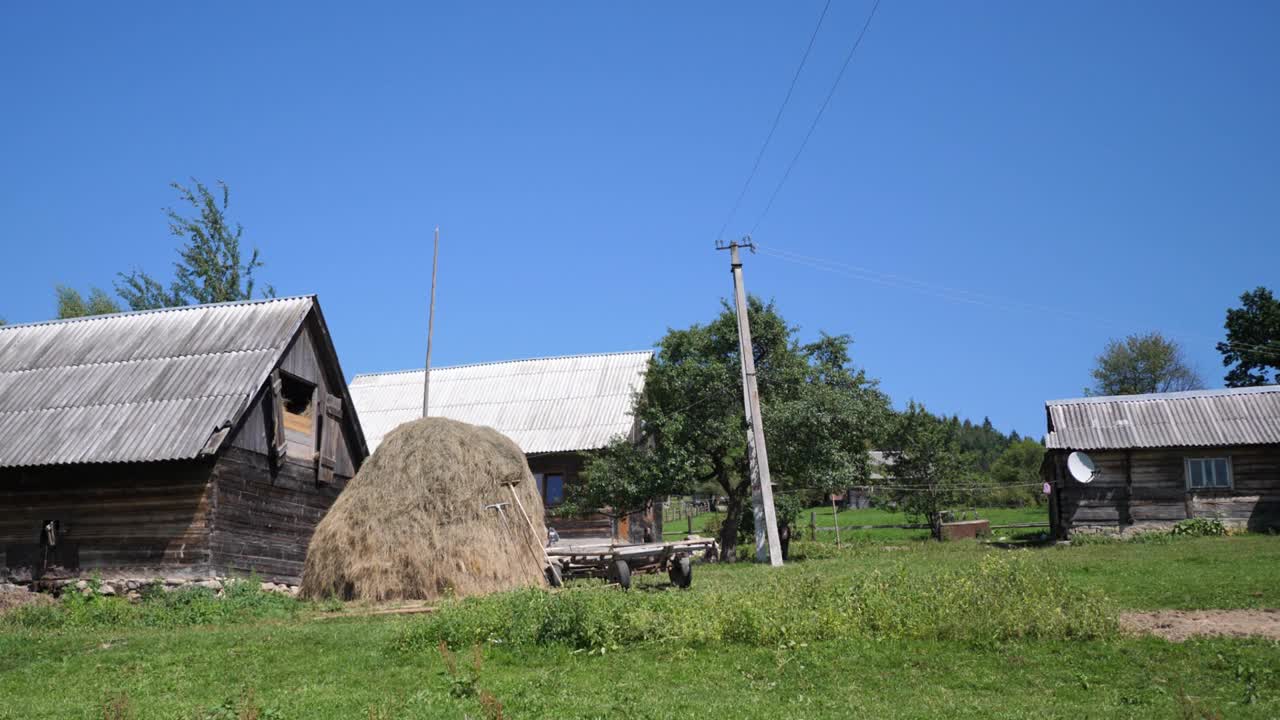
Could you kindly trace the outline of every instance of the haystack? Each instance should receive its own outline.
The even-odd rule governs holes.
[[[522,450],[511,440],[493,429],[440,418],[425,418],[402,425],[387,436],[346,487],[316,529],[307,553],[301,591],[305,597],[374,600],[431,599],[446,595],[475,595],[544,583],[541,545],[546,539],[542,502]],[[512,483],[534,525],[532,531],[505,484]],[[500,512],[486,506],[507,502]]]

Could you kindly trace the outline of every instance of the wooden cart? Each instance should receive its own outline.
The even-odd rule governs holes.
[[[604,578],[626,589],[630,588],[632,574],[667,572],[673,585],[687,589],[692,581],[692,558],[695,553],[715,553],[717,543],[712,539],[690,538],[679,542],[616,545],[611,543],[565,545],[555,545],[545,549],[559,575],[564,578],[587,577]]]

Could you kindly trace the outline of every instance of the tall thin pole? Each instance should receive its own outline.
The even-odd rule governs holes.
[[[748,450],[751,478],[757,562],[768,562],[776,568],[783,564],[771,483],[762,419],[751,335],[749,326],[748,307],[738,247],[755,248],[748,237],[742,243],[736,242],[718,245],[718,249],[729,249],[734,286],[744,400],[744,411],[748,425]]]
[[[423,409],[422,416],[427,418],[429,406],[429,393],[431,358],[437,273],[439,241],[439,227],[437,226],[434,231],[433,256],[429,310],[429,318],[427,344],[424,373]]]

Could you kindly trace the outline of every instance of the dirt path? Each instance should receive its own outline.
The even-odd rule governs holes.
[[[1280,609],[1260,610],[1219,610],[1187,611],[1171,610],[1152,612],[1128,613],[1121,615],[1121,625],[1130,631],[1147,634],[1153,634],[1171,641],[1179,642],[1194,636],[1217,636],[1238,637],[1257,636],[1280,640]]]

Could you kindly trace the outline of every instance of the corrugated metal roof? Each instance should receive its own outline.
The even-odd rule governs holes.
[[[272,369],[315,302],[313,296],[193,306],[0,327],[0,467],[78,463],[168,460],[197,457],[217,427],[235,421]]]
[[[634,393],[641,390],[651,351],[534,359],[432,368],[430,414],[494,428],[513,439],[527,454],[603,448],[616,436],[629,434],[633,426],[632,408]],[[400,424],[421,417],[423,370],[357,375],[348,386],[371,452],[385,435]]]
[[[1280,443],[1280,385],[1139,395],[1095,397],[1048,401],[1046,405],[1048,431],[1047,448],[1076,450],[1271,444]]]

